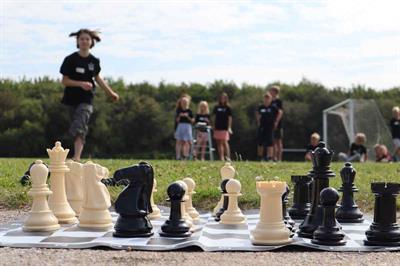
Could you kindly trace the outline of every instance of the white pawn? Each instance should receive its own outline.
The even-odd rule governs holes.
[[[48,195],[52,194],[48,187],[47,183],[48,169],[41,160],[36,160],[34,165],[30,168],[30,172],[32,184],[32,187],[28,193],[33,199],[32,208],[27,218],[24,223],[23,230],[26,231],[54,231],[60,228],[60,226],[57,219],[53,213],[50,209],[48,205],[47,198]]]
[[[233,179],[235,177],[236,171],[234,167],[232,166],[230,162],[226,162],[224,166],[220,169],[220,172],[221,180],[229,179]],[[216,206],[213,210],[213,216],[217,215],[216,214],[222,206],[223,204],[224,195],[221,195],[221,196],[220,200]]]
[[[187,195],[188,195],[188,199],[185,203],[186,207],[186,211],[194,221],[199,220],[200,218],[199,214],[195,208],[193,206],[193,201],[192,203],[193,196],[196,192],[194,190],[196,185],[193,179],[189,177],[187,177],[183,179],[183,182],[185,182],[188,188]]]
[[[109,229],[112,225],[112,219],[109,210],[111,203],[110,196],[108,188],[100,181],[108,175],[108,169],[97,164],[88,162],[83,165],[83,182],[84,198],[81,211],[79,218],[79,227],[85,228],[102,229]]]
[[[65,184],[67,199],[70,205],[74,211],[77,217],[79,216],[81,209],[83,201],[84,196],[83,195],[83,182],[82,178],[83,174],[83,164],[69,160],[65,163],[70,170],[70,171],[65,174]]]
[[[153,181],[153,188],[150,200],[150,202],[152,209],[152,213],[149,214],[148,217],[150,220],[154,220],[160,218],[161,216],[161,212],[157,205],[154,203],[154,199],[153,195],[156,191],[157,193],[157,182],[155,178]]]
[[[178,182],[181,184],[185,191],[185,193],[182,199],[181,206],[181,213],[182,219],[184,219],[187,225],[192,229],[193,229],[193,220],[190,215],[186,212],[186,206],[185,202],[188,200],[188,196],[187,194],[188,188],[185,182],[180,180],[176,182]]]
[[[251,231],[251,242],[256,245],[277,245],[286,244],[292,242],[290,236],[291,232],[286,226],[283,220],[282,209],[282,195],[286,190],[286,182],[274,181],[260,181],[256,183],[257,193],[261,196],[260,211],[260,215],[259,220],[254,230]]]
[[[241,184],[238,180],[232,179],[227,182],[226,186],[227,194],[225,194],[229,197],[228,206],[227,210],[222,214],[220,218],[221,218],[220,223],[223,224],[240,224],[245,223],[246,219],[242,212],[238,206],[238,197],[242,195],[240,192],[241,188]]]

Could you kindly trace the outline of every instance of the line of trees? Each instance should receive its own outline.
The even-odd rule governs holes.
[[[95,110],[90,123],[90,129],[84,154],[91,157],[124,158],[138,157],[145,158],[174,158],[174,118],[176,101],[183,92],[192,95],[191,109],[195,112],[199,101],[207,100],[212,108],[219,94],[224,91],[230,96],[233,113],[233,128],[234,134],[230,142],[233,154],[243,159],[256,159],[256,124],[254,113],[257,107],[262,101],[262,96],[267,86],[257,86],[246,84],[239,86],[232,82],[216,81],[207,85],[195,83],[188,84],[182,83],[178,85],[161,82],[156,86],[145,82],[137,84],[126,84],[121,80],[108,79],[109,85],[120,94],[122,100],[113,104],[99,88],[94,103]],[[67,109],[60,102],[64,90],[59,81],[45,77],[40,79],[15,81],[6,79],[0,80],[0,157],[25,157],[45,156],[45,148],[53,145],[55,140],[60,140],[68,147],[72,147],[72,143],[67,133],[69,125],[69,117]],[[322,132],[322,110],[347,98],[371,98],[375,99],[385,119],[389,120],[391,116],[391,108],[400,102],[400,87],[380,91],[359,86],[348,89],[342,88],[329,89],[320,84],[304,80],[295,85],[276,83],[282,87],[281,95],[284,105],[285,113],[283,122],[284,130],[284,147],[289,148],[301,148],[305,147],[312,132]]]

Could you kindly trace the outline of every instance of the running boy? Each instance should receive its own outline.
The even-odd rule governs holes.
[[[93,112],[93,100],[95,93],[95,81],[114,101],[119,99],[119,95],[112,90],[99,74],[101,69],[100,64],[100,60],[90,53],[90,49],[94,47],[96,42],[100,42],[100,38],[97,31],[85,29],[82,29],[69,35],[71,37],[76,37],[76,44],[78,51],[71,54],[66,57],[61,65],[60,72],[62,75],[62,83],[65,87],[62,103],[68,106],[70,110],[71,122],[69,132],[74,139],[74,154],[72,159],[76,161],[80,160],[84,145],[86,136],[88,132],[88,126],[90,118]]]

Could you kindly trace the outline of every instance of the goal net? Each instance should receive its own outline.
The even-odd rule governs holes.
[[[368,156],[369,160],[375,160],[374,145],[378,143],[386,145],[392,151],[392,144],[390,131],[387,125],[388,123],[383,117],[376,103],[373,99],[362,99],[360,100],[348,99],[329,108],[323,111],[323,138],[329,147],[334,149],[336,158],[339,152],[347,152],[357,133],[364,133],[367,138],[366,146],[368,150]]]

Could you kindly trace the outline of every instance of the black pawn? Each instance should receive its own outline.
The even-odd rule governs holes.
[[[374,218],[373,222],[370,227],[366,232],[367,240],[364,240],[364,244],[368,246],[400,246],[400,229],[396,219],[396,197],[400,191],[400,183],[390,183],[379,182],[371,184],[371,190],[375,195]]]
[[[334,152],[326,148],[325,142],[320,142],[317,147],[312,153],[312,157],[313,169],[309,173],[309,175],[312,179],[312,190],[311,207],[309,212],[299,227],[298,233],[299,237],[312,238],[314,232],[322,223],[323,210],[320,204],[320,194],[323,189],[329,187],[329,178],[333,178],[335,174],[330,168],[330,166]]]
[[[184,219],[182,219],[181,204],[185,191],[183,187],[180,183],[176,182],[169,185],[167,192],[171,206],[170,214],[169,219],[165,221],[161,227],[161,231],[159,234],[164,237],[187,237],[191,236],[190,227],[186,224]]]
[[[288,185],[286,185],[286,190],[282,195],[282,210],[284,222],[285,223],[287,228],[292,231],[295,229],[295,221],[293,221],[289,214],[287,210],[287,205],[289,200],[288,198],[290,191],[290,189]]]
[[[294,185],[293,204],[291,208],[289,208],[289,215],[294,219],[304,219],[310,210],[311,202],[310,204],[311,186],[311,177],[305,175],[302,176],[291,176],[291,180]]]
[[[336,214],[337,220],[341,223],[360,223],[364,221],[363,214],[358,207],[354,200],[354,192],[358,191],[354,184],[354,180],[356,175],[356,172],[351,163],[347,162],[340,172],[342,183],[342,187],[338,190],[342,192],[342,201],[340,207],[337,209]]]
[[[224,179],[221,183],[220,188],[221,186],[221,192],[223,195],[223,204],[221,208],[218,211],[215,216],[215,221],[219,222],[221,220],[220,218],[223,213],[227,210],[229,201],[229,197],[225,194],[227,193],[226,189],[226,185],[229,180],[230,179]]]
[[[345,235],[341,229],[340,225],[337,221],[335,217],[335,209],[337,205],[339,198],[339,193],[333,188],[329,187],[322,190],[320,195],[320,199],[323,210],[323,216],[322,225],[314,232],[312,242],[313,244],[333,246],[340,246],[346,244],[346,240],[344,240]]]

